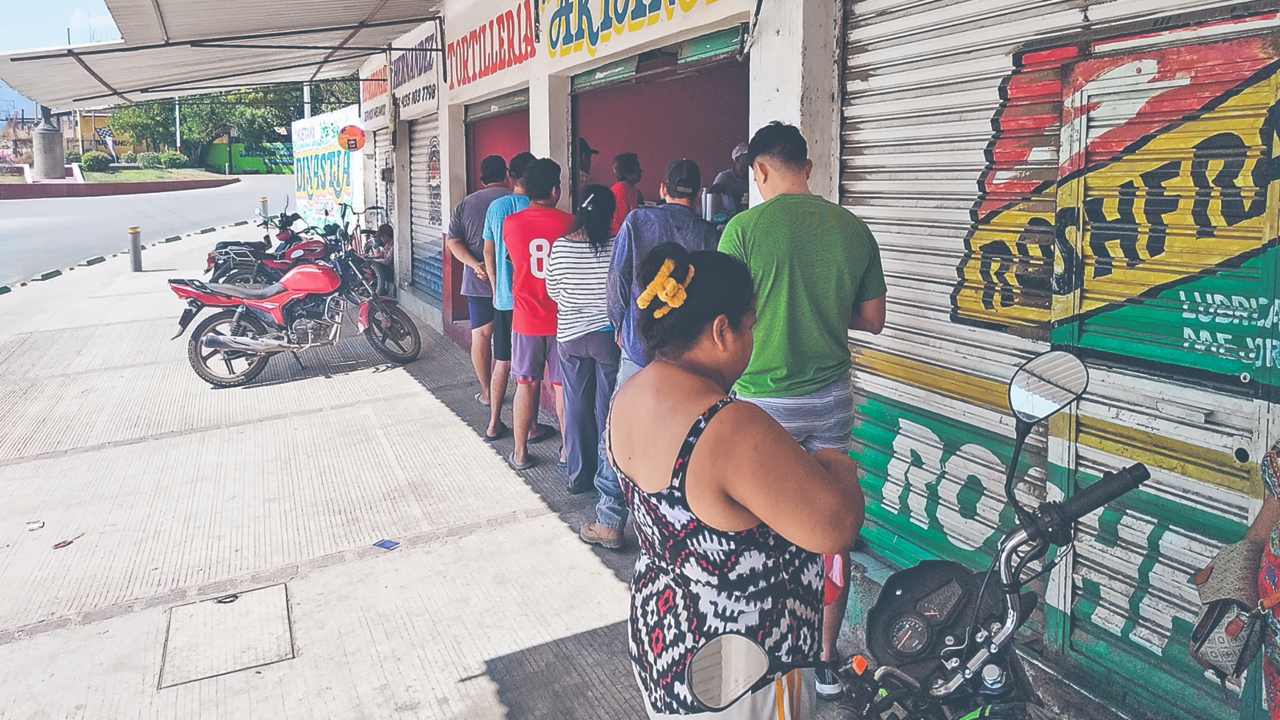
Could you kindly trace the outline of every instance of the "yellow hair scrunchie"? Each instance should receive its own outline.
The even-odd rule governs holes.
[[[663,307],[654,312],[655,319],[660,319],[674,309],[682,306],[687,298],[687,288],[694,275],[694,267],[690,265],[683,284],[668,276],[657,293],[657,297],[665,303]]]
[[[675,267],[674,263],[671,259],[667,259],[662,266],[658,274],[636,301],[638,308],[643,309],[647,309],[673,271]]]

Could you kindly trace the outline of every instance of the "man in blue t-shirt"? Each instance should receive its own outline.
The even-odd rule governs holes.
[[[493,290],[494,316],[492,334],[494,364],[490,388],[490,420],[484,438],[490,443],[502,436],[506,431],[501,419],[501,410],[510,374],[512,353],[512,318],[514,302],[512,292],[513,267],[502,239],[503,224],[507,216],[525,209],[530,205],[522,179],[525,169],[537,158],[529,152],[522,152],[512,157],[508,164],[512,187],[512,193],[491,201],[486,213],[483,232],[485,269]],[[547,426],[535,424],[528,441],[536,442],[550,436],[554,431]]]

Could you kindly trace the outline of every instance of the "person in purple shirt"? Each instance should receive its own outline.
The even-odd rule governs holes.
[[[484,187],[467,196],[457,205],[451,216],[445,244],[453,256],[464,265],[461,292],[467,299],[472,337],[471,359],[481,389],[474,397],[483,405],[489,405],[493,355],[491,345],[495,311],[492,299],[493,292],[485,266],[483,234],[487,210],[493,201],[512,192],[506,183],[508,171],[506,162],[501,156],[491,155],[483,159],[480,166],[480,180]]]
[[[640,317],[635,302],[647,284],[638,277],[645,258],[652,249],[664,243],[675,242],[691,252],[715,250],[720,239],[715,227],[700,217],[695,209],[700,207],[701,175],[697,163],[687,159],[678,159],[667,166],[659,192],[666,204],[653,207],[639,207],[628,214],[616,236],[609,272],[607,295],[609,320],[617,331],[622,354],[615,388],[620,388],[626,380],[647,364],[638,325]],[[598,464],[595,482],[598,497],[597,519],[580,526],[580,537],[585,542],[613,549],[621,548],[628,513],[619,480],[607,461]],[[605,458],[602,439],[599,456]]]

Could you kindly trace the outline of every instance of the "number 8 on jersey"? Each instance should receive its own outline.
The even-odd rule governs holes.
[[[545,280],[547,264],[552,246],[551,242],[543,238],[535,238],[529,242],[530,264],[530,271],[533,276]]]

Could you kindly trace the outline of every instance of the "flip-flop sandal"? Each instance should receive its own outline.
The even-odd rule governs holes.
[[[489,436],[486,429],[486,432],[483,436],[484,441],[492,443],[505,436],[509,428],[504,423],[500,422],[498,428],[497,434],[493,436]]]
[[[514,450],[508,459],[512,468],[518,471],[526,470],[533,467],[535,463],[531,457],[527,457],[523,463],[517,463],[514,459]]]
[[[490,403],[486,403],[480,400],[482,392],[477,392],[474,397],[479,404],[486,407],[490,407]]]
[[[528,438],[527,443],[532,444],[537,444],[552,437],[557,434],[555,428],[544,424],[537,424],[537,434],[534,435]]]

